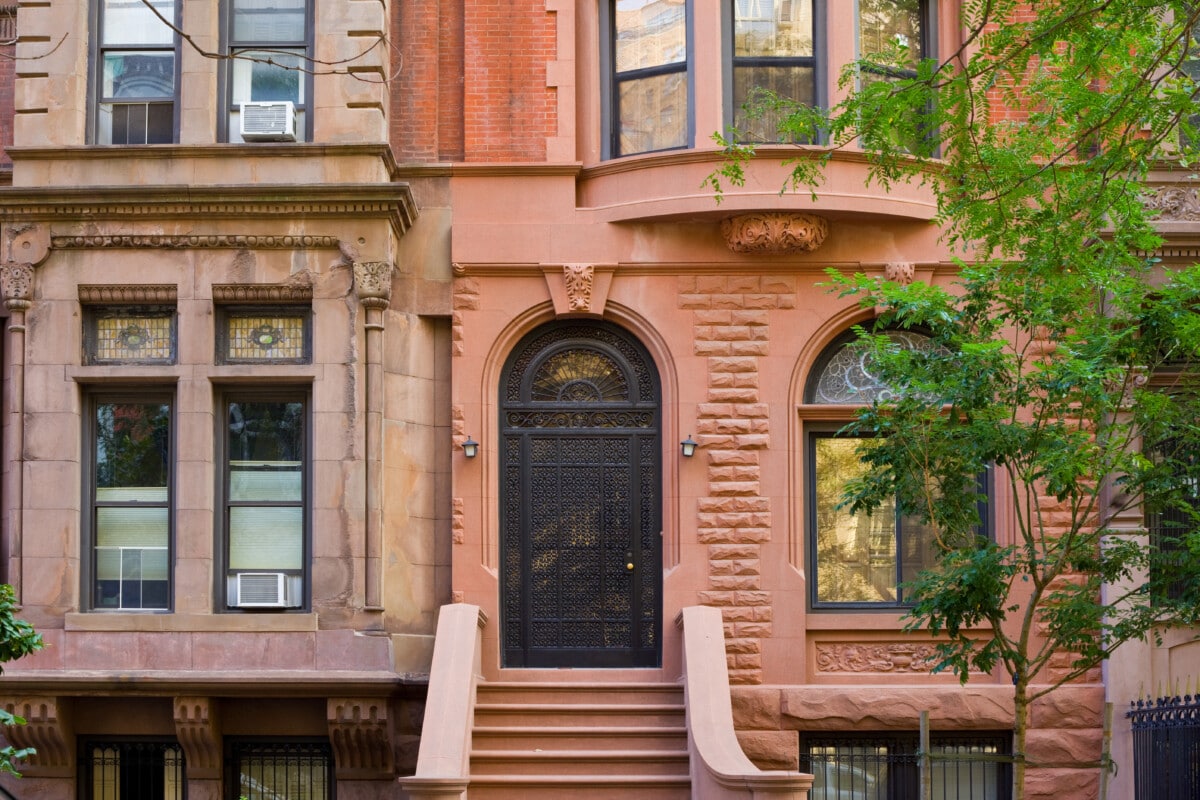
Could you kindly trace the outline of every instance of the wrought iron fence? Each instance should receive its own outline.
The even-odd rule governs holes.
[[[1200,795],[1200,696],[1187,695],[1135,701],[1126,716],[1131,720],[1134,752],[1135,800],[1192,800]]]

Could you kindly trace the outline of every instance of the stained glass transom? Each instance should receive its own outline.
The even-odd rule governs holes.
[[[116,363],[171,363],[174,359],[174,315],[165,311],[159,314],[137,313],[111,313],[99,312],[93,315],[91,321],[90,341],[85,347],[88,362],[93,364]]]
[[[614,360],[601,352],[581,349],[573,349],[557,353],[544,360],[536,369],[531,386],[531,400],[558,402],[614,402],[628,400],[628,388],[626,379],[619,366]]]
[[[868,404],[877,400],[887,400],[894,396],[892,388],[883,382],[868,350],[855,346],[855,339],[833,345],[834,351],[821,368],[815,380],[810,382],[808,402],[819,404],[840,404],[853,405]],[[911,331],[890,331],[885,333],[898,349],[919,350],[931,349],[935,346],[927,335]]]
[[[226,317],[225,360],[229,362],[273,362],[280,361],[299,362],[308,360],[306,331],[307,315],[296,313],[292,314],[233,315]]]
[[[570,354],[571,368],[597,379],[606,372],[602,360],[609,360],[625,384],[620,400],[652,402],[656,400],[656,377],[643,352],[626,337],[605,326],[574,323],[553,326],[521,344],[509,368],[503,391],[507,401],[569,401],[573,398],[550,397],[549,393],[562,389],[539,388],[534,396],[536,381],[530,380],[523,390],[523,384],[532,367],[534,377],[550,376],[554,371],[550,364],[563,355]],[[552,346],[572,340],[578,341],[583,346],[555,353]],[[616,399],[609,378],[605,378],[603,393],[611,401]],[[594,358],[600,358],[585,369],[582,363]],[[618,358],[625,363],[623,369],[615,363]],[[613,355],[603,353],[599,345]],[[577,394],[573,401],[580,402]]]

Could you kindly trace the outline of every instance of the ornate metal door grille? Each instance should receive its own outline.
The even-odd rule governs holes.
[[[651,667],[661,661],[661,551],[659,389],[657,375],[646,351],[623,330],[601,323],[552,323],[526,337],[517,347],[502,379],[501,428],[502,625],[504,667]]]

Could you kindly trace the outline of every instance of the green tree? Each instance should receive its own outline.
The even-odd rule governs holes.
[[[17,606],[12,586],[0,583],[0,664],[13,661],[43,648],[42,638],[29,623],[16,617]],[[20,776],[13,762],[27,758],[36,752],[33,748],[16,748],[10,745],[0,748],[0,771]],[[26,720],[0,707],[0,726],[6,727],[25,724]]]
[[[965,0],[959,21],[967,42],[947,59],[913,62],[907,42],[894,41],[846,70],[841,79],[849,99],[832,109],[795,108],[781,125],[782,140],[808,142],[797,151],[789,189],[816,189],[831,154],[852,145],[868,152],[871,179],[885,190],[901,182],[921,182],[933,192],[946,242],[958,257],[958,282],[949,290],[916,282],[907,287],[863,275],[831,274],[832,290],[884,311],[860,339],[897,395],[863,410],[850,431],[880,437],[859,455],[870,467],[846,490],[846,507],[867,512],[893,501],[940,531],[938,563],[907,588],[915,602],[906,624],[943,637],[937,670],[952,670],[965,682],[971,670],[1005,669],[1014,685],[1014,798],[1024,797],[1025,743],[1031,701],[1096,669],[1121,643],[1155,636],[1164,625],[1194,623],[1198,617],[1200,541],[1196,488],[1200,483],[1200,267],[1164,263],[1152,256],[1162,244],[1143,185],[1152,169],[1170,169],[1190,181],[1197,137],[1196,28],[1200,7],[1191,0],[1047,0]],[[979,535],[977,476],[989,469],[1007,486],[1015,537],[993,541]],[[755,153],[733,134],[726,142],[730,159],[710,180],[719,193],[723,181],[738,182]],[[934,348],[899,351],[878,330],[885,327],[918,328],[933,336]],[[1184,522],[1148,540],[1142,512],[1170,512]],[[764,96],[760,108],[782,102]]]

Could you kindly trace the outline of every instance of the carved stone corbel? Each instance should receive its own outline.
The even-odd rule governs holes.
[[[592,291],[594,280],[594,266],[590,264],[569,264],[563,266],[563,271],[569,311],[586,311],[590,309]]]
[[[380,779],[393,777],[394,760],[391,744],[391,724],[387,698],[329,698],[327,702],[327,720],[329,736],[335,759],[336,775],[339,780],[354,779]]]
[[[555,310],[556,315],[603,315],[616,266],[599,266],[591,264],[565,264],[561,265],[544,265],[542,269]]]
[[[174,702],[174,720],[177,737],[184,751],[189,778],[204,779],[220,779],[222,775],[222,733],[216,703],[209,697],[175,697]]]
[[[915,277],[915,265],[911,262],[889,262],[884,265],[884,274],[885,280],[897,283],[903,286],[907,286],[911,284]]]
[[[737,253],[771,255],[781,255],[814,251],[822,244],[829,232],[829,223],[825,218],[811,214],[787,212],[763,212],[740,215],[722,220],[721,231],[730,250]]]
[[[379,261],[369,262],[355,261],[353,267],[355,288],[358,299],[368,308],[386,308],[390,300],[392,287],[392,277],[395,267],[390,261]]]
[[[8,262],[0,266],[0,293],[8,310],[24,310],[29,308],[32,299],[34,280],[34,269],[32,263],[22,262]]]
[[[8,698],[3,701],[4,707],[9,712],[26,720],[26,724],[4,727],[4,735],[13,746],[19,749],[33,747],[37,753],[27,762],[20,762],[18,768],[24,775],[45,777],[72,777],[75,773],[76,745],[69,703],[56,696],[36,696],[19,698]]]

